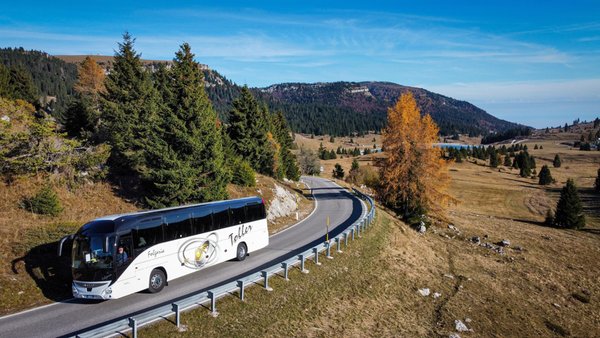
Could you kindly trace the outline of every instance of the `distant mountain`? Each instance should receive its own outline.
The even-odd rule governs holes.
[[[387,82],[336,82],[307,84],[303,83],[290,83],[278,84],[259,89],[261,96],[275,109],[280,109],[285,112],[292,129],[306,133],[339,135],[354,131],[380,130],[385,123],[388,107],[393,106],[401,94],[408,91],[412,92],[422,113],[430,114],[440,128],[442,134],[449,135],[460,133],[475,135],[485,135],[518,127],[520,125],[496,118],[483,110],[465,101],[461,101],[419,88],[404,86]]]
[[[21,48],[0,48],[0,62],[9,68],[21,66],[30,72],[40,100],[49,105],[50,109],[60,115],[60,112],[64,111],[69,102],[69,98],[74,92],[73,87],[76,81],[77,75],[77,69],[76,65],[68,63],[62,60],[40,51],[28,50]]]
[[[255,95],[273,111],[281,110],[285,115],[292,129],[296,132],[316,134],[348,135],[352,133],[365,133],[369,131],[379,131],[384,127],[388,108],[394,105],[400,94],[409,91],[413,93],[422,112],[430,114],[438,125],[443,136],[458,133],[476,135],[487,135],[502,132],[523,126],[496,118],[483,110],[465,101],[457,100],[419,88],[404,86],[388,82],[335,82],[333,83],[289,83],[277,84],[263,88],[251,88]],[[0,61],[7,65],[22,64],[30,71],[41,97],[54,101],[55,115],[59,117],[69,101],[77,75],[76,64],[81,62],[87,55],[51,56],[43,52],[9,48],[0,50]],[[206,65],[201,65],[205,77],[207,93],[222,120],[226,121],[234,99],[239,96],[241,87],[237,85]],[[110,71],[113,56],[93,56],[106,71]],[[160,64],[170,65],[171,61],[159,60],[143,60],[144,65],[153,72]]]

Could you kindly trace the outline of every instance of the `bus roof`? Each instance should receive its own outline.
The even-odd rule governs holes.
[[[227,205],[233,205],[243,203],[250,203],[254,202],[259,203],[264,203],[263,198],[256,196],[248,197],[238,199],[217,201],[194,204],[151,210],[128,213],[103,216],[95,219],[83,225],[82,229],[87,228],[91,230],[90,228],[94,228],[94,224],[106,224],[107,221],[114,221],[114,231],[120,230],[117,228],[126,227],[127,221],[136,221],[142,218],[141,216],[148,215],[148,216],[161,215],[170,211],[184,210],[203,206],[208,207]]]

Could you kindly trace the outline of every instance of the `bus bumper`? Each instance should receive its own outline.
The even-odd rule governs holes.
[[[74,298],[87,299],[112,299],[112,290],[110,286],[110,281],[104,282],[91,282],[73,281],[72,286],[72,293]]]

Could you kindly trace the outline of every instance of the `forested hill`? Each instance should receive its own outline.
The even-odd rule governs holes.
[[[384,125],[388,107],[393,105],[401,93],[408,91],[412,92],[422,112],[430,114],[439,126],[442,134],[466,133],[477,135],[484,135],[517,127],[518,125],[495,117],[468,102],[457,100],[419,88],[409,87],[387,82],[336,82],[334,83],[317,83],[313,84],[293,83],[279,84],[260,89],[263,98],[275,109],[280,109],[284,111],[292,129],[301,132],[319,134],[345,134],[349,131],[378,130]]]
[[[412,91],[423,113],[429,113],[437,123],[443,135],[462,133],[474,135],[485,135],[519,127],[519,125],[496,118],[483,110],[467,102],[457,100],[419,88],[409,87],[387,82],[336,82],[332,83],[291,83],[277,84],[264,88],[251,88],[253,94],[267,105],[273,111],[282,111],[294,132],[314,134],[348,135],[355,132],[362,133],[381,130],[385,123],[387,108],[393,105],[402,92]],[[53,114],[61,120],[61,116],[74,92],[73,88],[77,75],[77,64],[86,56],[62,56],[54,57],[42,52],[8,48],[0,50],[0,62],[9,68],[23,67],[30,73],[39,98],[52,101]],[[240,95],[241,87],[237,85],[206,65],[201,65],[208,95],[222,120],[227,121],[232,101]],[[109,71],[113,60],[113,56],[93,56],[104,69]],[[147,69],[154,71],[160,63],[170,64],[171,61],[142,60]]]
[[[73,87],[77,77],[77,68],[75,64],[71,64],[41,51],[31,51],[20,48],[0,48],[0,64],[2,64],[8,69],[16,69],[21,68],[26,70],[31,76],[35,90],[35,94],[43,105],[48,104],[50,109],[58,115],[64,111],[69,102],[69,98],[74,92]]]

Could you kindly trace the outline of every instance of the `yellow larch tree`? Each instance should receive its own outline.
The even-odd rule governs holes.
[[[443,213],[451,198],[446,191],[450,180],[447,170],[447,163],[441,156],[441,151],[432,145],[437,142],[439,129],[429,114],[422,117],[412,93],[408,92],[401,95],[395,106],[388,109],[387,125],[383,132],[383,146],[387,156],[380,171],[381,188],[379,192],[381,200],[388,206],[400,212],[405,216],[430,212]]]
[[[105,75],[104,71],[98,64],[93,57],[87,56],[78,66],[78,78],[74,87],[77,92],[82,95],[91,98],[94,103],[96,103],[99,95],[105,92],[105,84],[104,86]]]

